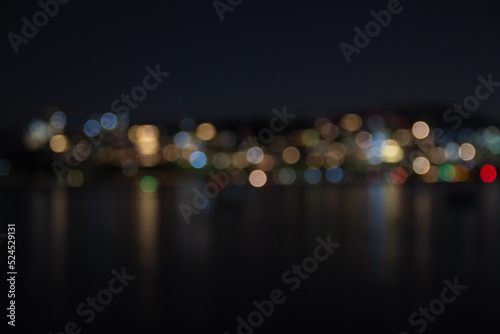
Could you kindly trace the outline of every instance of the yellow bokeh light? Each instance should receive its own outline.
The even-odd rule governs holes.
[[[163,151],[163,155],[166,160],[171,162],[174,161],[175,161],[180,158],[180,150],[177,145],[173,144],[166,145]]]
[[[383,160],[386,162],[391,163],[395,163],[400,161],[403,159],[404,153],[400,146],[398,144],[395,140],[389,140],[391,139],[384,141],[381,148],[381,152],[383,155]]]
[[[136,134],[138,141],[148,141],[146,142],[152,141],[156,141],[159,136],[159,131],[157,127],[153,125],[143,125],[138,128]]]
[[[454,166],[456,173],[455,179],[452,181],[457,182],[464,182],[468,180],[470,175],[469,169],[466,166],[462,165],[457,165],[459,166]]]
[[[289,164],[293,164],[297,163],[300,158],[300,153],[298,149],[294,147],[291,146],[286,148],[285,149],[282,154],[283,160],[287,163]]]
[[[128,131],[128,136],[130,141],[134,143],[138,141],[139,140],[137,136],[137,132],[139,128],[139,126],[137,125],[133,125]]]
[[[208,123],[203,123],[199,125],[198,126],[196,130],[196,134],[198,138],[204,141],[208,141],[214,138],[216,134],[216,130],[214,126],[212,124]]]
[[[68,142],[69,142],[68,138],[64,135],[55,135],[51,138],[50,143],[50,147],[54,153],[61,153],[66,151],[68,147]]]
[[[139,154],[146,155],[154,155],[158,152],[159,148],[159,143],[158,139],[159,135],[159,130],[156,126],[152,125],[143,125],[139,126],[132,131],[132,127],[129,131],[129,137],[134,143]]]
[[[419,157],[415,159],[413,163],[413,168],[416,173],[422,175],[422,174],[426,174],[429,170],[431,166],[429,160],[424,157]]]
[[[412,130],[413,135],[418,139],[422,139],[426,138],[429,134],[430,128],[429,130],[429,126],[424,122],[420,121],[414,124]]]
[[[263,171],[259,170],[255,170],[251,172],[249,176],[249,181],[252,186],[257,187],[261,187],[265,185],[267,181],[267,177],[265,173]]]
[[[309,146],[313,146],[319,142],[319,136],[316,130],[312,129],[308,129],[304,131],[302,135],[302,141],[304,145]]]
[[[361,128],[362,124],[362,120],[360,116],[356,114],[347,114],[342,118],[341,123],[343,128],[348,131],[352,132],[357,130]]]
[[[339,132],[338,128],[335,124],[331,123],[326,123],[321,127],[321,131],[320,132],[323,137],[328,140],[332,140],[336,138],[337,137]]]
[[[460,146],[459,153],[460,158],[465,161],[469,161],[473,159],[475,157],[476,151],[473,145],[468,143],[465,143]]]

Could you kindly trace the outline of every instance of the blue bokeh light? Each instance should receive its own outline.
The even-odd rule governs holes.
[[[339,167],[334,167],[327,170],[326,175],[327,180],[333,183],[337,183],[341,181],[343,178],[343,170]]]
[[[203,152],[197,151],[190,156],[190,161],[192,166],[196,168],[201,168],[205,166],[207,161],[206,155]]]
[[[312,184],[317,184],[321,179],[322,175],[320,170],[316,168],[308,168],[304,173],[305,180],[309,183]]]
[[[98,135],[100,131],[100,126],[98,121],[91,119],[93,120],[90,120],[85,123],[84,130],[85,134],[90,137],[94,137]]]
[[[103,128],[107,130],[113,130],[117,125],[118,120],[114,113],[105,113],[101,118],[100,123]]]
[[[52,126],[57,129],[62,129],[66,125],[67,119],[67,118],[64,112],[60,111],[56,111],[58,112],[53,113],[50,121]]]
[[[178,133],[177,133],[174,138],[175,143],[178,147],[183,148],[187,147],[191,142],[191,138],[189,134],[189,133],[183,131]]]

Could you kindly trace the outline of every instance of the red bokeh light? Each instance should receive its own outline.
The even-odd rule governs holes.
[[[481,180],[486,183],[490,183],[494,181],[495,180],[497,176],[497,172],[495,168],[491,165],[484,165],[481,169],[480,174]]]
[[[390,173],[390,178],[391,182],[395,185],[401,185],[405,183],[408,177],[407,173],[404,169],[400,167],[395,167]]]

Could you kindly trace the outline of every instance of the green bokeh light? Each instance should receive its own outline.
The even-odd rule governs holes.
[[[145,192],[148,193],[152,193],[157,190],[158,184],[158,183],[156,179],[152,176],[146,176],[141,180],[140,185],[141,189]]]
[[[446,182],[451,182],[455,178],[456,174],[455,168],[452,166],[448,164],[445,164],[439,167],[439,175],[441,179],[442,180]]]
[[[489,142],[489,148],[492,153],[496,154],[500,154],[500,137],[493,137]]]

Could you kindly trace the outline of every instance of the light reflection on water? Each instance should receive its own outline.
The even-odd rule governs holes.
[[[224,313],[247,308],[252,300],[249,285],[267,287],[279,284],[280,273],[310,254],[316,243],[315,238],[332,234],[332,240],[342,243],[335,260],[321,269],[315,285],[309,287],[312,295],[302,297],[309,302],[314,302],[318,295],[335,295],[346,303],[361,291],[366,291],[367,305],[375,305],[380,297],[386,305],[399,304],[400,310],[393,315],[392,322],[405,323],[407,315],[417,309],[419,304],[433,298],[443,279],[457,276],[497,294],[499,250],[499,188],[495,185],[455,189],[443,187],[414,186],[389,188],[380,186],[230,188],[226,189],[187,226],[176,208],[181,200],[191,204],[190,194],[193,182],[171,188],[161,188],[150,195],[138,189],[106,187],[71,189],[31,190],[29,194],[31,212],[27,217],[27,242],[31,245],[26,267],[33,273],[39,273],[42,267],[50,269],[47,281],[53,294],[50,304],[55,311],[67,308],[68,299],[83,299],[89,295],[67,288],[76,285],[90,286],[90,292],[105,287],[111,269],[127,266],[137,278],[122,298],[126,301],[115,309],[127,314],[130,322],[150,323],[151,329],[161,320],[166,308],[175,300],[177,311],[173,313],[184,326],[187,318],[197,315],[209,317],[205,326],[217,326],[216,322],[229,319]],[[357,286],[367,281],[370,286]],[[243,304],[231,308],[232,303]]]

